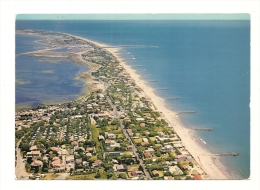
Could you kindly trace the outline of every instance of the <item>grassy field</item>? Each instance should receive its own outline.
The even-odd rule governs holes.
[[[94,173],[92,174],[79,175],[75,175],[66,177],[66,180],[91,180],[96,179],[93,177],[97,174]]]
[[[59,174],[44,174],[46,175],[42,178],[40,179],[43,180],[53,180],[59,176]]]

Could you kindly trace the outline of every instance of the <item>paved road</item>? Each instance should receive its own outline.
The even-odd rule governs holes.
[[[110,104],[112,107],[113,108],[114,116],[119,120],[120,126],[122,129],[124,134],[131,144],[133,148],[132,149],[134,153],[134,154],[139,161],[139,164],[143,167],[143,171],[145,175],[146,175],[149,180],[153,180],[152,179],[149,173],[146,169],[145,165],[142,159],[140,159],[136,149],[135,145],[132,140],[129,136],[127,132],[126,131],[125,127],[119,118],[119,115],[115,106],[112,102],[108,96],[107,95],[107,99]]]
[[[29,177],[29,175],[26,171],[25,167],[25,163],[23,163],[23,158],[22,158],[20,149],[18,148],[20,144],[21,140],[25,137],[22,137],[17,143],[16,147],[17,157],[17,163],[15,169],[15,174],[17,179],[29,179],[28,175]]]

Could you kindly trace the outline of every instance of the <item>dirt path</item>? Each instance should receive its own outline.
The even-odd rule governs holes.
[[[59,173],[59,176],[53,180],[65,180],[65,178],[70,174],[68,173]]]
[[[24,138],[22,137],[17,143],[16,147],[17,157],[17,163],[15,169],[15,175],[17,179],[29,179],[29,175],[26,171],[25,167],[25,163],[23,163],[23,158],[22,158],[20,149],[18,148],[22,139]]]

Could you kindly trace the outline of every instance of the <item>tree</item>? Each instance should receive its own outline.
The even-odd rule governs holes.
[[[123,179],[127,179],[127,177],[125,173],[120,173],[118,177]]]
[[[184,179],[187,180],[192,180],[194,179],[190,176],[188,176]]]

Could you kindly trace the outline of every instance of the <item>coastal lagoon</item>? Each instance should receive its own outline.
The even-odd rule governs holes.
[[[50,103],[71,101],[76,99],[82,95],[82,90],[86,85],[81,81],[76,79],[80,73],[88,71],[90,69],[86,66],[77,64],[71,60],[58,58],[52,58],[38,57],[32,56],[25,54],[21,54],[23,55],[16,56],[16,66],[15,71],[16,85],[15,98],[16,106],[21,107],[19,108],[32,106],[36,107],[40,104],[49,102]],[[41,39],[34,36],[18,34],[16,37],[16,54],[28,52],[41,49],[48,47],[47,45],[36,42],[34,41]],[[24,43],[26,47],[21,48]]]
[[[167,88],[167,90],[156,90],[157,94],[165,99],[171,97],[180,97],[176,100],[165,100],[169,108],[176,111],[184,111],[195,110],[195,114],[181,115],[182,124],[189,128],[200,127],[211,127],[213,132],[197,132],[198,138],[206,141],[202,145],[213,153],[238,152],[240,156],[234,157],[223,157],[221,160],[229,172],[237,178],[244,179],[250,177],[250,106],[250,21],[21,21],[17,20],[15,29],[37,29],[63,32],[84,37],[99,42],[122,47],[121,56],[127,64],[132,66],[152,88]],[[24,102],[54,101],[62,97],[71,100],[80,94],[83,84],[75,80],[75,76],[84,69],[66,60],[55,63],[40,61],[36,57],[16,56],[16,104]],[[155,79],[157,82],[148,82]]]

